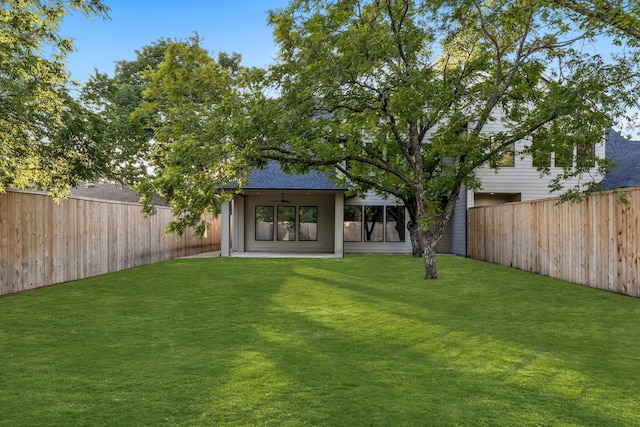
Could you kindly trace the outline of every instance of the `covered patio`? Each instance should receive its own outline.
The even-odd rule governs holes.
[[[276,162],[270,162],[265,169],[256,169],[251,175],[247,184],[235,194],[232,201],[223,204],[221,213],[222,223],[221,256],[255,256],[286,257],[342,257],[344,253],[343,223],[344,213],[344,193],[347,188],[338,186],[335,180],[321,173],[313,172],[301,175],[284,173]]]

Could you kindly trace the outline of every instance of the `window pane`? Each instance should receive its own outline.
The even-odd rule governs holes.
[[[358,242],[362,240],[362,206],[356,206],[348,205],[344,207],[344,224],[343,228],[344,232],[344,241]]]
[[[513,167],[515,163],[515,145],[516,144],[512,143],[500,150],[501,154],[500,158],[496,160],[496,166],[501,167]],[[491,146],[492,150],[498,150],[501,144],[500,140],[496,141],[494,135],[491,138]]]
[[[514,167],[515,163],[515,144],[513,143],[506,148],[506,152],[504,154],[498,161],[498,166],[503,167]]]
[[[540,170],[545,169],[551,167],[551,155],[548,149],[542,147],[544,141],[539,135],[534,135],[531,147],[532,166]]]
[[[555,167],[571,167],[573,164],[573,145],[570,140],[559,140],[556,146],[555,157]]]
[[[273,240],[273,222],[274,210],[273,206],[256,206],[256,218],[255,241],[269,241]]]
[[[541,150],[539,151],[532,151],[532,163],[533,167],[535,167],[539,169],[543,169],[551,167],[551,153],[546,153]]]
[[[577,158],[576,162],[578,167],[591,167],[595,166],[595,144],[586,143],[577,145]]]
[[[396,206],[386,206],[386,242],[394,242],[405,241],[404,207]]]
[[[384,211],[383,206],[365,206],[365,241],[378,242],[383,242],[383,213]]]
[[[279,241],[295,241],[295,226],[296,208],[288,206],[278,206],[277,210],[278,232],[278,237],[277,237]]]
[[[318,208],[314,206],[308,207],[301,206],[299,209],[299,241],[317,241],[318,212]]]

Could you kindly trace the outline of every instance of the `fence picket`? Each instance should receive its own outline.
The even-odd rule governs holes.
[[[618,203],[616,194],[610,193],[592,195],[580,204],[558,204],[558,199],[549,199],[496,206],[472,207],[469,212],[469,255],[473,258],[505,265],[513,265],[525,270],[635,297],[640,297],[640,198],[640,187],[622,190],[630,204],[624,205]]]
[[[186,256],[220,249],[219,226],[220,219],[209,217],[208,221],[213,227],[205,239],[193,236],[190,230],[178,240],[173,236],[165,235],[166,224],[172,218],[171,209],[159,207],[157,216],[145,217],[139,205],[70,198],[57,203],[43,193],[9,190],[5,193],[0,193],[0,296],[119,270],[171,258],[178,254]]]

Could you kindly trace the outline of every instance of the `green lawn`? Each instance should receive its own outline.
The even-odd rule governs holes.
[[[453,257],[438,257],[440,280],[423,281],[421,259],[397,256],[350,256],[344,259],[261,259],[231,258],[175,260],[30,292],[0,299],[0,425],[95,426],[142,425],[409,426],[424,425],[557,426],[640,425],[640,300],[596,290],[485,263]]]

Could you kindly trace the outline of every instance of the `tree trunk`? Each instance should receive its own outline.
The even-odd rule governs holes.
[[[424,276],[425,279],[437,279],[436,260],[436,248],[438,241],[437,236],[431,233],[424,233],[426,234],[423,240],[424,252],[424,263],[425,267]]]
[[[436,223],[430,227],[428,231],[422,231],[423,238],[422,240],[424,249],[425,279],[437,279],[436,262],[436,247],[450,221],[454,209],[460,192],[461,182],[458,182],[451,192],[444,205],[442,215],[436,219]]]
[[[412,247],[412,255],[415,257],[420,257],[424,256],[424,234],[417,223],[410,220],[407,226],[408,229]]]

